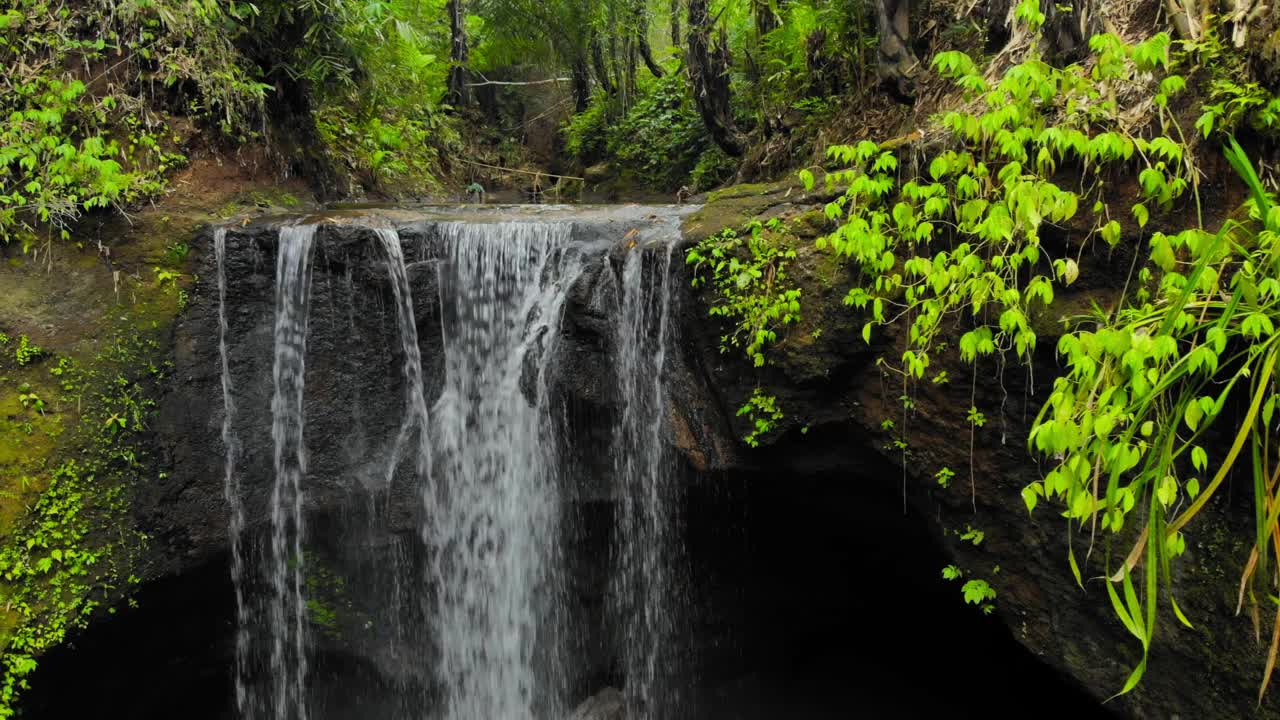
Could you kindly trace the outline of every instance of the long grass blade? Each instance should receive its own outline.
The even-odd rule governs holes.
[[[1170,535],[1179,531],[1198,514],[1212,497],[1233,466],[1245,442],[1253,431],[1256,418],[1266,392],[1266,387],[1274,370],[1277,358],[1276,350],[1272,346],[1268,354],[1248,411],[1237,433],[1229,452],[1209,485],[1203,489],[1200,495],[1168,528],[1165,535]],[[1120,570],[1111,577],[1112,582],[1119,582],[1124,574],[1136,567],[1141,558],[1149,536],[1146,527],[1127,556]],[[1268,344],[1272,344],[1276,341],[1272,340]]]

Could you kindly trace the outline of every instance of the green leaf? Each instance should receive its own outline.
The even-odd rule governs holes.
[[[1198,403],[1194,402],[1188,402],[1184,409],[1184,420],[1189,428],[1193,431],[1198,429],[1199,423],[1203,416],[1203,412]]]
[[[930,163],[929,170],[931,177],[936,181],[942,180],[947,174],[949,170],[949,164],[945,157],[939,156]]]
[[[1021,495],[1028,510],[1029,514],[1033,513],[1038,501],[1038,494],[1030,485],[1021,491]]]
[[[1147,224],[1149,219],[1149,212],[1145,205],[1138,203],[1133,206],[1132,212],[1140,228],[1144,228]]]
[[[1192,464],[1195,469],[1202,472],[1207,468],[1208,459],[1207,454],[1203,447],[1198,446],[1194,446],[1191,452]]]
[[[1116,221],[1112,220],[1102,227],[1100,231],[1101,236],[1108,245],[1113,247],[1117,245],[1121,238],[1121,234],[1122,230],[1120,224]]]
[[[1168,238],[1163,233],[1155,233],[1150,242],[1152,261],[1165,272],[1171,272],[1176,266],[1176,259],[1171,245]]]
[[[798,174],[801,181],[806,191],[812,191],[816,182],[813,172],[807,169],[801,169]]]
[[[1216,115],[1213,111],[1209,110],[1202,114],[1195,124],[1195,128],[1201,131],[1203,137],[1208,138],[1213,129]]]
[[[1194,629],[1194,627],[1186,617],[1171,592],[1170,595],[1170,601],[1176,617],[1183,625],[1190,629]]]
[[[1074,555],[1073,549],[1069,548],[1068,554],[1069,564],[1074,578],[1080,588],[1084,589],[1081,572]]]

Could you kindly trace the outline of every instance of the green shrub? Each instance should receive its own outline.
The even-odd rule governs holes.
[[[714,186],[731,171],[732,161],[717,149],[710,153],[713,146],[690,97],[686,79],[682,73],[670,73],[661,78],[642,83],[639,99],[623,114],[617,98],[600,93],[595,96],[587,110],[574,116],[563,128],[566,153],[581,165],[587,166],[608,160],[620,176],[656,189],[673,190],[687,183],[704,187]],[[697,178],[690,177],[697,170]]]
[[[706,191],[719,186],[732,178],[737,168],[737,161],[722,151],[719,146],[713,144],[702,153],[689,177],[691,187],[697,191]]]
[[[597,93],[586,110],[573,116],[562,130],[565,140],[565,152],[586,167],[604,159],[608,150],[609,97],[603,93]]]
[[[671,73],[662,78],[655,80],[625,116],[610,128],[608,138],[608,153],[614,157],[625,174],[655,188],[674,189],[684,184],[704,151],[711,143],[690,96],[685,76],[679,73]]]

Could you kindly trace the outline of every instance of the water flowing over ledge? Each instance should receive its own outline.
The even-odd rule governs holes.
[[[400,714],[453,719],[566,717],[584,680],[583,663],[572,661],[581,620],[572,616],[563,537],[572,532],[574,481],[583,454],[611,456],[619,512],[607,577],[610,610],[601,631],[616,658],[633,717],[677,717],[679,693],[667,683],[675,668],[677,546],[676,459],[669,449],[663,367],[668,337],[669,281],[680,212],[667,207],[599,211],[539,208],[514,221],[510,214],[408,218],[403,212],[286,221],[271,233],[216,230],[221,358],[225,484],[233,546],[231,576],[239,597],[259,586],[271,589],[265,614],[238,603],[237,704],[241,717],[326,718],[334,701],[317,684],[330,671],[312,664],[318,650],[346,644],[348,614],[364,620],[363,635],[345,649],[370,660],[394,691],[380,701]],[[258,513],[242,475],[257,473],[238,449],[252,419],[237,416],[237,389],[263,381],[236,371],[226,264],[238,241],[255,263],[276,254],[271,417],[274,463],[268,513]],[[360,335],[369,313],[394,316],[394,341],[350,349],[369,360],[397,357],[400,375],[384,374],[379,397],[401,395],[399,412],[353,394],[339,471],[311,436],[314,401],[312,362],[332,363],[337,325],[319,318],[348,317],[347,330]],[[599,389],[620,402],[602,446],[577,441],[567,419],[559,363],[567,303],[585,301],[620,311],[618,332],[599,338],[612,346],[608,386]],[[259,575],[247,579],[243,543],[269,541],[249,564]],[[353,578],[381,591],[365,592],[335,578]],[[417,517],[417,536],[404,532],[405,514]],[[416,496],[422,505],[405,507],[404,499]],[[318,393],[333,395],[322,380]]]

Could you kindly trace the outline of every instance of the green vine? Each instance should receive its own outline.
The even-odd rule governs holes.
[[[963,362],[1012,357],[1029,364],[1038,339],[1032,320],[1054,304],[1056,291],[1078,280],[1083,255],[1094,237],[1113,247],[1122,242],[1122,217],[1131,216],[1150,254],[1137,258],[1123,306],[1084,322],[1057,343],[1069,371],[1058,379],[1029,436],[1031,449],[1056,462],[1045,478],[1022,491],[1029,511],[1047,497],[1063,503],[1067,520],[1090,535],[1121,533],[1135,512],[1143,519],[1139,538],[1118,568],[1109,566],[1104,583],[1118,619],[1142,643],[1143,657],[1119,692],[1133,690],[1145,671],[1162,583],[1175,616],[1190,624],[1172,596],[1169,566],[1187,546],[1183,532],[1239,461],[1252,466],[1256,511],[1254,549],[1240,580],[1240,605],[1276,594],[1273,568],[1280,564],[1280,452],[1277,447],[1275,366],[1280,354],[1274,331],[1280,323],[1280,207],[1269,197],[1243,150],[1233,142],[1227,156],[1251,189],[1250,224],[1230,223],[1215,235],[1195,227],[1173,234],[1146,231],[1153,213],[1168,212],[1189,195],[1199,203],[1193,159],[1168,102],[1187,85],[1172,68],[1211,55],[1204,44],[1175,53],[1169,36],[1162,33],[1135,45],[1107,33],[1091,38],[1092,63],[1055,68],[1033,55],[992,80],[963,52],[939,52],[933,66],[962,90],[965,106],[935,118],[952,145],[932,158],[924,172],[907,173],[896,154],[868,141],[828,148],[828,158],[848,169],[826,174],[827,185],[848,187],[826,210],[839,226],[819,246],[855,263],[865,278],[845,298],[846,304],[869,314],[862,336],[870,344],[877,328],[893,325],[908,327],[904,346],[880,367],[901,377],[906,404],[911,384],[927,378],[933,355],[953,346],[947,339],[959,328],[958,352]],[[1198,125],[1203,134],[1247,120],[1270,128],[1274,101],[1255,89],[1218,80]],[[1154,87],[1154,119],[1137,125],[1121,111],[1121,100]],[[1070,228],[1082,237],[1069,252],[1051,256],[1040,237],[1051,228]],[[1231,444],[1214,457],[1204,435],[1221,416]],[[1137,177],[1139,198],[1119,203],[1111,187],[1123,176]],[[1260,699],[1280,650],[1280,617],[1278,613]],[[970,446],[987,419],[976,403],[969,408]],[[965,601],[982,604],[989,588],[969,581]],[[1224,411],[1232,397],[1244,401],[1244,416]],[[946,488],[956,473],[945,467],[934,476]],[[1084,581],[1073,550],[1067,556],[1078,583]],[[1059,184],[1065,168],[1078,185]],[[806,170],[800,175],[809,188],[817,179]],[[1133,580],[1137,566],[1146,563],[1140,582]],[[950,580],[964,575],[951,566]]]
[[[752,221],[744,229],[745,235],[728,228],[704,240],[687,252],[686,261],[694,270],[693,287],[702,287],[710,280],[716,298],[710,309],[711,316],[725,318],[730,324],[730,331],[720,337],[720,349],[723,354],[735,349],[744,353],[758,369],[766,364],[765,349],[778,341],[778,331],[800,320],[801,290],[793,285],[787,274],[787,265],[796,258],[796,251],[784,242],[788,232],[781,220],[775,218],[766,222]],[[758,386],[737,414],[750,420],[751,428],[742,440],[752,447],[758,447],[760,439],[771,433],[784,416],[775,396],[767,395]]]

